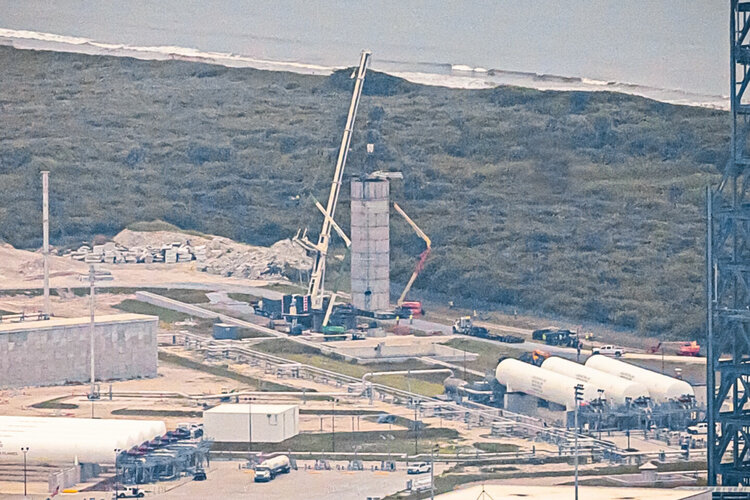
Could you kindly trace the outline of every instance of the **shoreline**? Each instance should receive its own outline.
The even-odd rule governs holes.
[[[513,86],[543,91],[579,91],[588,92],[607,91],[638,96],[674,105],[699,107],[723,110],[729,110],[728,97],[692,93],[675,89],[663,89],[628,83],[593,80],[583,77],[573,77],[496,69],[474,68],[462,65],[441,63],[408,63],[375,60],[373,66],[374,70],[421,85],[468,90],[490,89],[502,86]],[[92,55],[135,58],[141,60],[167,61],[172,60],[216,65],[233,68],[250,68],[267,71],[281,71],[308,75],[327,76],[346,66],[328,66],[290,61],[275,61],[231,53],[209,52],[192,48],[172,46],[136,46],[99,42],[91,39],[31,31],[0,28],[0,44],[22,50],[49,51]],[[423,68],[431,71],[414,71]]]

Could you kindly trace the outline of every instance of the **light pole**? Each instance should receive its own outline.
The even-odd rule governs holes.
[[[335,452],[335,406],[336,400],[334,397],[332,400],[332,452]]]
[[[248,399],[248,465],[253,464],[252,445],[252,399],[251,395]]]
[[[24,458],[23,466],[24,468],[24,476],[23,474],[24,482],[24,499],[27,495],[27,454],[29,450],[29,449],[28,445],[27,447],[21,447],[21,451],[23,452]]]
[[[574,487],[575,500],[578,500],[578,467],[579,463],[578,456],[578,418],[579,404],[583,397],[583,390],[584,388],[582,384],[577,384],[574,388],[575,401],[574,418],[575,433],[574,436],[574,466],[575,470]]]
[[[115,456],[114,468],[115,467],[114,481],[115,499],[119,498],[118,497],[118,468],[117,464],[119,453],[123,450],[119,448],[115,448],[114,450]]]
[[[438,445],[434,445],[431,450],[430,473],[430,477],[431,497],[430,495],[431,500],[434,500],[434,455],[439,449]]]
[[[415,400],[414,407],[414,426],[415,448],[415,457],[418,453],[418,448],[419,430],[418,409],[420,402]]]

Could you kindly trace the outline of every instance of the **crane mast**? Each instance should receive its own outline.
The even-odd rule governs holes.
[[[319,309],[323,307],[324,284],[326,265],[326,259],[331,235],[331,231],[334,226],[333,219],[341,188],[343,173],[346,162],[351,141],[351,135],[362,91],[365,75],[371,52],[366,50],[362,51],[347,119],[341,143],[324,217],[322,228],[318,238],[318,242],[315,246],[316,254],[314,261],[308,290],[311,300],[312,309]]]

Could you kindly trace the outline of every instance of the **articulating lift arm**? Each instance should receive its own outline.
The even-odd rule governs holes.
[[[311,304],[313,309],[321,309],[323,305],[324,283],[325,276],[326,258],[329,246],[331,231],[334,226],[334,215],[340,192],[344,170],[351,141],[351,135],[362,91],[365,75],[371,52],[363,51],[361,56],[345,128],[341,143],[327,205],[323,225],[319,237],[318,242],[315,246],[317,252],[312,269],[308,292],[311,297]]]
[[[402,305],[415,280],[424,267],[424,265],[431,251],[431,240],[401,208],[398,204],[394,202],[394,207],[399,214],[403,217],[416,233],[421,238],[426,242],[426,249],[421,254],[418,262],[406,286],[397,302],[398,307]]]

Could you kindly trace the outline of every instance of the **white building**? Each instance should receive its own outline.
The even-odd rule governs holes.
[[[163,421],[44,417],[0,416],[0,463],[22,463],[24,458],[21,448],[28,448],[26,459],[33,463],[58,464],[91,463],[113,463],[115,459],[115,449],[125,450],[162,435],[167,431]]]
[[[299,409],[297,405],[247,404],[223,404],[203,412],[204,436],[218,442],[234,442],[277,443],[295,436],[299,433]]]

